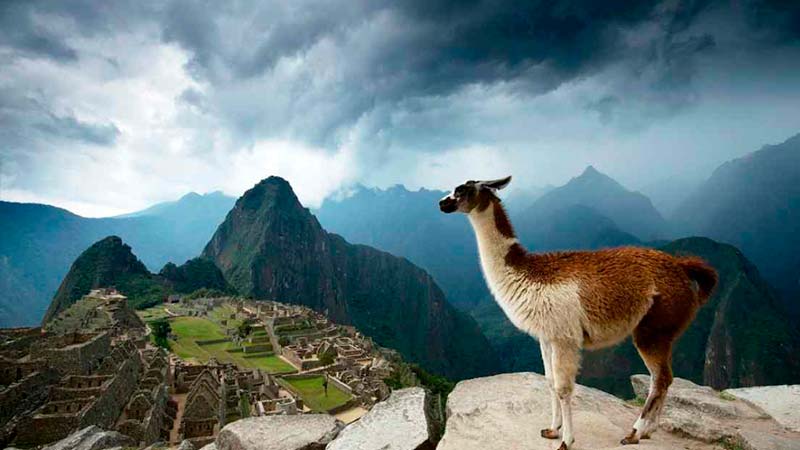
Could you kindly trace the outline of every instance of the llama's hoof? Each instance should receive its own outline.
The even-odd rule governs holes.
[[[569,448],[566,442],[562,441],[560,446],[559,446],[557,450],[568,450]]]
[[[635,429],[631,431],[631,433],[620,441],[622,445],[626,445],[637,444],[639,443],[639,438],[636,437],[636,431]]]
[[[556,439],[560,438],[558,429],[554,429],[548,428],[546,429],[542,429],[541,432],[541,437],[548,439]]]

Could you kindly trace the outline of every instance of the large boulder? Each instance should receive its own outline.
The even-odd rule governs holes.
[[[687,436],[697,440],[709,443],[728,442],[731,447],[752,450],[800,450],[800,434],[784,428],[764,410],[758,406],[742,400],[729,393],[716,391],[706,386],[701,386],[684,379],[676,378],[669,390],[664,410],[660,422],[660,428],[675,434]],[[633,375],[631,380],[634,391],[639,398],[646,398],[651,377],[644,375]],[[797,409],[793,412],[788,414],[796,420],[800,414]]]
[[[328,443],[337,435],[341,428],[341,423],[331,416],[322,414],[309,414],[307,415],[281,415],[256,417],[239,420],[224,427],[220,432],[215,442],[217,450],[323,450]]]
[[[532,373],[515,373],[475,379],[460,382],[449,396],[447,403],[447,413],[448,419],[444,435],[437,448],[443,450],[522,449],[529,450],[553,450],[559,443],[540,437],[540,430],[550,425],[550,395],[546,380],[543,376]],[[620,445],[620,440],[629,432],[639,412],[639,407],[634,407],[611,395],[598,390],[578,385],[576,389],[573,402],[573,419],[575,430],[575,449],[611,450],[631,450]],[[678,448],[707,449],[718,448],[713,445],[692,441],[680,436],[663,432],[655,434],[646,444],[647,448],[655,450],[665,450]]]
[[[437,424],[430,411],[430,400],[424,389],[417,387],[394,391],[386,401],[376,404],[366,415],[343,430],[336,439],[327,446],[327,450],[413,450],[433,448],[437,434]]]
[[[43,450],[99,450],[110,449],[116,447],[135,447],[137,443],[130,437],[115,431],[105,431],[96,426],[92,425],[75,432],[63,439],[42,449]]]
[[[780,386],[769,386],[729,389],[724,392],[737,398],[751,403],[759,407],[770,415],[779,423],[788,429],[796,432],[800,432],[800,385],[782,385]]]

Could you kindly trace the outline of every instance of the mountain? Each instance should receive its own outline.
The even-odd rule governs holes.
[[[800,349],[800,330],[786,315],[767,283],[763,280],[755,266],[735,247],[705,238],[694,237],[672,241],[660,249],[672,254],[701,256],[719,271],[720,279],[718,288],[677,343],[673,356],[673,368],[675,375],[719,389],[745,386],[796,383],[800,376],[800,362],[794,357]],[[581,383],[606,390],[624,398],[632,398],[629,376],[633,373],[646,373],[646,369],[629,339],[618,346],[593,352],[584,352],[580,377]],[[508,370],[542,370],[539,347],[535,340],[513,329],[497,306],[484,304],[473,312],[500,355]]]
[[[578,249],[595,249],[625,245],[633,245],[641,243],[635,236],[622,230],[609,218],[592,208],[584,205],[574,204],[552,209],[542,219],[529,224],[526,228],[520,230],[521,239],[528,248],[538,251],[544,251]]]
[[[119,236],[108,236],[93,244],[75,260],[56,293],[42,321],[43,325],[95,288],[114,287],[128,297],[128,302],[135,308],[148,306],[162,301],[171,293],[187,294],[202,288],[224,291],[232,291],[218,268],[211,261],[199,258],[191,259],[179,267],[169,262],[158,275],[152,274],[136,256],[129,245],[125,244]]]
[[[94,219],[81,217],[63,209],[47,205],[0,202],[0,274],[0,327],[31,325],[39,322],[71,264],[84,249],[105,236],[117,235],[136,248],[143,262],[154,271],[170,261],[183,261],[198,255],[235,200],[218,193],[204,195],[190,194],[175,202],[170,202],[136,213],[135,217]]]
[[[547,221],[554,212],[564,208],[576,205],[588,207],[612,220],[620,229],[632,234],[642,240],[651,240],[665,237],[668,231],[668,225],[666,221],[654,207],[649,199],[641,193],[628,190],[613,179],[589,166],[580,176],[573,178],[565,185],[552,189],[540,197],[527,210],[511,216],[516,220],[518,232],[524,241],[528,236],[528,230],[535,230],[539,224]]]
[[[166,264],[161,270],[158,275],[166,281],[170,289],[180,293],[191,293],[202,288],[213,289],[223,292],[234,292],[235,290],[228,284],[219,268],[210,260],[198,257],[187,261],[183,265],[178,266],[171,262]]]
[[[474,235],[467,220],[456,220],[441,213],[438,208],[438,202],[447,192],[422,189],[413,192],[399,185],[385,190],[357,186],[348,197],[341,199],[326,199],[315,214],[324,228],[341,235],[349,242],[371,246],[408,259],[428,271],[442,288],[451,303],[462,308],[469,308],[488,293],[481,274]]]
[[[132,252],[130,246],[123,243],[121,238],[114,236],[109,236],[93,244],[77,258],[59,287],[42,321],[44,324],[94,289],[102,287],[118,286],[121,291],[131,285],[149,286],[157,284],[145,266]]]
[[[793,314],[800,314],[800,133],[778,145],[770,145],[746,156],[725,163],[716,169],[708,180],[674,212],[673,220],[689,232],[710,237],[737,246],[757,265],[768,281],[778,289],[782,296],[785,305]]]
[[[408,360],[419,363],[425,368],[453,378],[461,378],[496,371],[498,365],[489,345],[473,320],[450,305],[432,277],[409,261],[364,245],[354,245],[337,235],[326,232],[312,214],[300,204],[288,182],[278,177],[270,177],[257,184],[240,198],[205,248],[203,256],[215,261],[231,284],[242,294],[305,305],[327,313],[334,321],[351,324],[383,346],[395,348]]]
[[[207,194],[189,193],[176,201],[157,204],[150,208],[134,213],[127,218],[112,219],[113,231],[124,238],[141,256],[144,263],[153,271],[171,261],[175,262],[184,261],[198,255],[236,200],[217,191]]]
[[[204,194],[200,194],[192,192],[186,194],[178,200],[158,203],[142,210],[117,216],[114,218],[126,218],[156,216],[177,218],[181,215],[189,215],[195,223],[208,219],[215,220],[219,214],[216,212],[222,210],[227,212],[233,205],[236,199],[226,195],[220,191],[215,191]]]
[[[386,190],[374,189],[357,186],[347,197],[340,199],[328,198],[316,212],[321,224],[327,229],[340,234],[351,242],[369,245],[405,257],[427,270],[444,290],[450,302],[466,311],[485,304],[489,294],[481,272],[474,235],[467,220],[443,215],[436,206],[446,192],[429,190],[409,191],[402,186],[396,186]],[[591,206],[568,202],[536,211],[536,220],[530,213],[529,204],[548,195],[546,190],[528,195],[517,192],[506,203],[511,215],[522,225],[518,230],[522,241],[531,248],[538,250],[597,248],[640,243],[636,237],[620,229],[616,223]],[[638,196],[623,189],[615,182],[590,168],[584,176],[588,181],[576,181],[578,185],[608,184],[617,188],[606,188],[609,196],[620,196],[619,204],[627,204],[623,197]],[[651,212],[662,220],[650,205]],[[531,220],[524,220],[523,214]]]

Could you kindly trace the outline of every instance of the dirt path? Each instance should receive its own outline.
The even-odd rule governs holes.
[[[180,426],[184,412],[186,402],[187,394],[174,394],[170,397],[177,402],[178,407],[176,417],[174,423],[173,428],[170,432],[170,443],[175,445],[180,444],[179,436],[179,432]]]

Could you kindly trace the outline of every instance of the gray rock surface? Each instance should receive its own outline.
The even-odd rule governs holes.
[[[739,399],[744,400],[757,406],[773,417],[776,421],[792,431],[800,432],[800,385],[783,385],[779,386],[770,386],[730,389],[723,391]]]
[[[669,390],[665,407],[660,423],[660,428],[675,434],[690,436],[694,439],[710,443],[726,442],[738,444],[739,448],[754,450],[800,450],[800,434],[785,429],[772,417],[760,407],[740,399],[728,392],[722,393],[705,386],[701,386],[687,380],[676,378]],[[649,375],[635,375],[630,378],[637,397],[646,397],[649,382]],[[800,412],[796,410],[793,414],[796,419]]]
[[[704,413],[717,418],[723,417],[756,419],[769,417],[763,410],[754,407],[750,404],[727,397],[709,387],[698,385],[688,380],[675,378],[669,390],[666,404],[674,409],[689,409],[696,412]],[[636,396],[640,398],[646,398],[651,378],[647,375],[632,375],[631,382]]]
[[[322,450],[337,435],[341,428],[341,423],[331,416],[323,414],[310,414],[306,415],[284,415],[255,417],[240,420],[225,426],[220,432],[215,442],[217,450]]]
[[[201,448],[201,450],[217,450],[216,443],[211,442],[213,443],[208,444]]]
[[[327,450],[416,450],[425,447],[432,448],[433,444],[430,442],[436,434],[435,430],[436,426],[430,415],[430,405],[425,390],[417,387],[394,391],[386,401],[377,404],[365,415],[360,419],[347,427],[327,446]]]
[[[96,426],[89,426],[76,432],[53,444],[43,448],[42,450],[99,450],[110,449],[114,447],[136,447],[136,442],[130,437],[114,431],[105,431]]]
[[[191,441],[187,440],[183,440],[179,445],[177,450],[196,450],[194,445]]]
[[[448,420],[445,433],[437,449],[442,450],[480,450],[489,449],[554,450],[558,445],[557,441],[543,439],[540,435],[540,430],[550,425],[550,395],[544,376],[532,373],[515,373],[475,379],[460,382],[448,398],[447,409]],[[578,450],[629,450],[633,448],[621,446],[620,441],[630,430],[639,412],[639,408],[627,404],[614,396],[592,388],[577,386],[573,403],[573,417],[576,441],[572,448]],[[642,442],[639,447],[655,450],[680,449],[702,450],[719,448],[713,445],[663,432],[655,434],[652,439]]]

